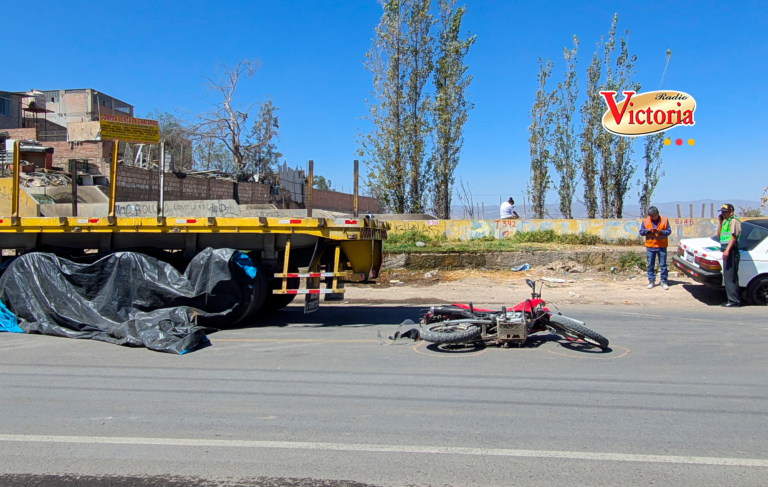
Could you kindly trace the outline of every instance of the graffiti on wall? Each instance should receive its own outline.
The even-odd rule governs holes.
[[[604,220],[552,220],[447,220],[431,221],[390,221],[392,228],[391,233],[400,233],[410,229],[415,229],[433,238],[444,236],[449,240],[469,240],[491,236],[500,239],[509,237],[519,231],[551,230],[559,234],[573,234],[584,233],[598,236],[605,240],[638,239],[641,220],[624,219]],[[708,219],[683,218],[670,220],[672,231],[669,245],[676,245],[681,238],[708,237],[717,234],[717,219]]]

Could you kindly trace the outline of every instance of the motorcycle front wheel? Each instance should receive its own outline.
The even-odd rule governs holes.
[[[604,349],[608,348],[609,344],[609,340],[598,333],[588,328],[581,322],[565,316],[552,314],[549,318],[549,324],[561,334],[565,336],[582,340],[591,345]]]
[[[425,341],[437,344],[448,344],[471,343],[478,341],[482,331],[480,326],[469,323],[457,323],[443,322],[431,325],[420,331],[420,338]]]

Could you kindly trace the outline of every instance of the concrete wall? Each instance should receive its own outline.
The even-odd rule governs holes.
[[[565,220],[548,219],[550,220],[436,220],[414,221],[391,221],[392,229],[389,233],[397,233],[412,228],[417,228],[421,231],[433,236],[443,235],[452,240],[467,240],[489,236],[500,238],[508,237],[519,231],[552,230],[559,234],[577,234],[582,232],[597,235],[606,240],[616,240],[620,238],[638,238],[641,221],[628,219],[606,220],[595,219]],[[717,234],[718,219],[706,218],[669,218],[672,231],[670,238],[670,246],[675,245],[680,239],[698,237],[710,237]]]

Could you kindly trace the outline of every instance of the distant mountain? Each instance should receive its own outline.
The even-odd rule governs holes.
[[[680,206],[682,218],[690,217],[690,209],[692,204],[694,218],[700,218],[703,204],[705,209],[704,217],[710,217],[711,205],[714,205],[715,217],[718,210],[723,203],[729,203],[733,204],[738,214],[740,208],[757,208],[761,205],[759,201],[741,200],[734,200],[724,201],[708,199],[700,200],[666,202],[662,203],[653,203],[659,210],[662,215],[673,218],[678,218],[677,206]],[[475,215],[474,219],[498,219],[500,214],[498,205],[485,205],[483,215]],[[639,208],[636,202],[625,204],[624,218],[640,218]],[[575,202],[573,206],[573,218],[587,218],[586,208],[581,203]],[[468,218],[462,206],[458,205],[451,205],[452,218],[457,219]],[[550,218],[560,218],[559,203],[546,204],[548,214]],[[524,210],[523,204],[516,204],[516,211],[523,218],[526,213],[530,217],[529,207]]]

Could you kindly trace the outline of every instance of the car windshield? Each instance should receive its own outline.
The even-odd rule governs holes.
[[[749,251],[753,250],[764,240],[768,237],[768,228],[752,224],[748,222],[742,222],[742,234],[739,240],[739,249],[742,250]]]

